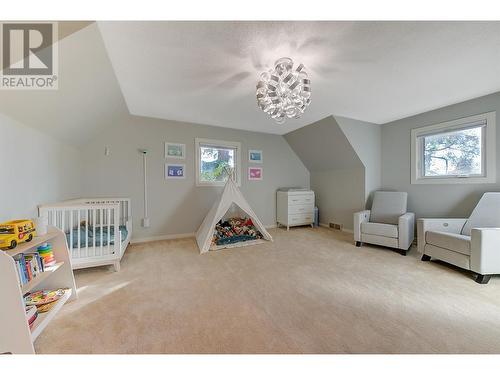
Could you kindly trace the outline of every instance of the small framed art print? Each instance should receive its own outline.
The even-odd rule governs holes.
[[[262,163],[263,161],[263,154],[262,150],[249,150],[249,162],[256,163]]]
[[[263,178],[263,168],[261,167],[249,167],[248,170],[248,180],[251,181],[261,181]]]
[[[165,142],[165,158],[185,159],[186,144],[173,143]]]
[[[167,163],[166,165],[165,163],[165,179],[184,179],[185,177],[185,164],[171,164]]]

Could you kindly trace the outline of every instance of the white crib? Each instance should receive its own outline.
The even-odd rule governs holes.
[[[38,206],[40,217],[47,217],[49,225],[53,225],[65,232],[68,244],[73,269],[110,265],[114,266],[115,272],[120,270],[120,261],[130,241],[132,234],[132,227],[131,206],[129,198],[89,198],[69,200],[53,204]]]

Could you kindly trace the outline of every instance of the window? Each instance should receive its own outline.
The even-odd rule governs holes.
[[[495,156],[496,143],[495,130],[495,112],[478,115],[412,130],[412,184],[453,183],[492,183],[496,181]]]
[[[207,139],[201,139],[197,138],[195,141],[196,151],[196,180],[197,186],[213,186],[224,185],[227,180],[228,175],[227,171],[233,171],[237,184],[240,185],[241,157],[241,143],[237,142],[231,142]]]
[[[14,229],[15,228],[9,227],[0,227],[0,234],[15,234]]]

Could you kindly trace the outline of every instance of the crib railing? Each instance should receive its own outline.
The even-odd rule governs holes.
[[[67,201],[52,205],[39,206],[39,215],[47,217],[49,225],[54,225],[66,233],[68,245],[72,259],[93,258],[100,257],[121,258],[121,240],[120,223],[123,218],[120,218],[120,203],[107,203],[101,204],[85,203],[81,204],[71,201]],[[112,242],[111,237],[112,232],[115,236]]]
[[[119,204],[120,206],[119,213],[120,225],[130,226],[132,215],[130,200],[129,198],[116,198],[81,198],[63,201],[58,205],[79,204],[86,204],[90,205],[101,204]],[[132,229],[128,227],[129,231]]]

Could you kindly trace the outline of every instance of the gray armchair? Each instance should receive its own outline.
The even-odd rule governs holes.
[[[476,283],[487,284],[492,274],[500,274],[500,193],[489,192],[484,194],[468,219],[419,219],[417,224],[418,250],[422,255],[422,261],[428,261],[432,258],[438,259],[462,268],[473,271],[477,274]]]
[[[405,255],[412,243],[414,238],[414,232],[415,218],[414,213],[407,212],[407,192],[389,192],[379,191],[375,192],[371,210],[360,211],[354,214],[354,239],[358,248],[364,242],[398,249],[401,255]]]

